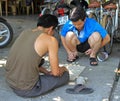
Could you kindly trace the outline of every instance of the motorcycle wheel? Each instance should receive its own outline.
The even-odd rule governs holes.
[[[13,30],[11,26],[5,19],[1,18],[0,19],[0,48],[4,48],[5,47],[12,41],[13,37]]]

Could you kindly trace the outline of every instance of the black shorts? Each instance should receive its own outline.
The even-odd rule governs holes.
[[[90,49],[90,44],[89,46],[88,39],[87,41],[76,46],[77,51],[83,53],[89,49]]]

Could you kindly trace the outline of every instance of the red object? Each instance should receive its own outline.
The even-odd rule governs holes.
[[[64,8],[58,8],[58,14],[64,16]]]

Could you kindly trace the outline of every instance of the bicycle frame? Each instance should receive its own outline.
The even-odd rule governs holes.
[[[116,4],[117,8],[116,11],[115,24],[115,31],[118,27],[118,22],[119,10],[119,6],[120,2],[119,0]]]

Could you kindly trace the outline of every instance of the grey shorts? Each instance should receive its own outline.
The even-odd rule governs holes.
[[[69,73],[68,72],[64,72],[64,73],[61,77],[57,77],[49,75],[40,75],[39,78],[38,82],[36,83],[34,87],[30,90],[17,90],[13,88],[12,88],[15,93],[19,96],[24,97],[34,97],[39,96],[43,94],[47,93],[52,90],[63,85],[67,84],[69,80]]]

